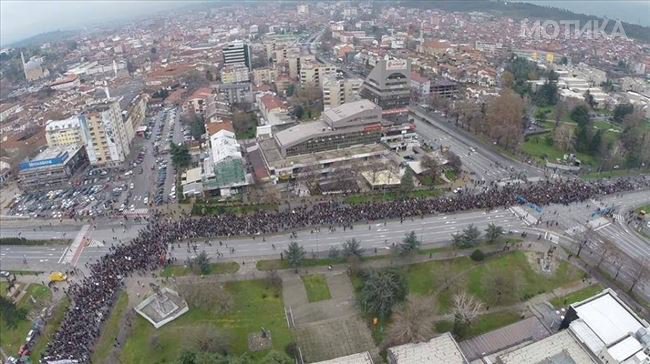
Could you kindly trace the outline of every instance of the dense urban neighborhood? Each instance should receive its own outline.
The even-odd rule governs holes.
[[[66,26],[0,46],[0,363],[264,364],[650,364],[650,26],[520,2],[492,1],[351,1],[149,2],[143,16],[141,2],[51,2],[88,9],[90,20],[106,4],[124,8],[123,18]],[[19,20],[2,17],[3,33]],[[4,11],[30,2],[3,3]]]

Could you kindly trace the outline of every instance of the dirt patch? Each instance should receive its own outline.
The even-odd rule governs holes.
[[[296,330],[296,334],[297,342],[301,349],[305,362],[316,362],[335,358],[361,352],[368,351],[375,357],[377,356],[377,351],[367,325],[356,315],[329,320],[320,321],[304,325]]]
[[[555,257],[553,254],[542,253],[538,252],[524,252],[524,253],[531,268],[537,273],[549,275],[553,274],[556,270],[559,265],[559,261]]]

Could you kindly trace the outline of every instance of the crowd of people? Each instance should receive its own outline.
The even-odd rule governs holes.
[[[143,274],[167,263],[169,244],[192,238],[207,238],[249,235],[263,235],[309,228],[347,226],[357,223],[406,218],[431,214],[457,212],[466,210],[504,208],[524,201],[541,206],[552,204],[568,204],[587,200],[598,195],[612,194],[650,187],[650,178],[637,177],[603,181],[585,182],[580,180],[548,181],[507,185],[488,184],[475,191],[462,191],[453,196],[433,199],[412,199],[356,205],[328,202],[276,212],[261,212],[243,216],[223,215],[195,218],[188,217],[176,218],[154,215],[148,218],[146,227],[140,230],[138,236],[128,243],[111,247],[109,253],[87,266],[90,273],[78,282],[72,283],[67,291],[72,303],[60,327],[47,347],[43,360],[50,361],[70,359],[83,363],[90,362],[93,346],[99,337],[103,322],[108,316],[126,277],[135,273]]]

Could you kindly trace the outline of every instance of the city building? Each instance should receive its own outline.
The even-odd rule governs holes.
[[[221,71],[221,82],[225,84],[244,82],[250,81],[250,76],[249,69],[245,65],[241,64],[233,64],[231,65],[226,65]]]
[[[278,77],[277,70],[270,68],[262,68],[258,69],[253,69],[253,78],[256,85],[263,83],[271,83],[275,82]]]
[[[227,102],[230,104],[241,103],[252,103],[254,99],[252,91],[252,84],[249,82],[240,82],[242,83],[224,84],[219,84],[217,87],[217,92],[219,96],[220,100]]]
[[[222,51],[224,65],[242,64],[250,70],[252,67],[252,54],[250,46],[242,41],[234,41],[227,45]]]
[[[322,87],[322,84],[327,77],[335,76],[338,69],[334,66],[313,62],[306,62],[301,64],[299,73],[300,77],[300,84],[304,86]]]
[[[310,153],[333,149],[341,149],[353,145],[374,143],[380,140],[382,128],[382,111],[380,107],[367,100],[360,100],[356,102],[349,103],[324,111],[320,120],[302,123],[287,129],[277,132],[274,136],[283,156],[290,156]]]
[[[321,361],[313,364],[373,364],[374,362],[369,352],[361,352],[363,353],[358,353],[341,357],[336,358],[329,360]]]
[[[125,120],[123,120],[122,113],[118,102],[111,99],[88,106],[84,111],[83,116],[79,118],[82,132],[82,139],[86,140],[86,146],[90,162],[94,165],[116,165],[126,160],[130,151],[128,134]]]
[[[459,93],[459,86],[456,82],[443,78],[436,80],[430,82],[430,90],[429,94],[436,97],[445,98],[450,98]]]
[[[278,97],[272,94],[262,94],[257,101],[258,106],[263,117],[263,124],[268,124],[272,125],[283,124],[290,121],[286,104]]]
[[[623,302],[613,290],[605,289],[600,293],[583,301],[570,305],[560,328],[566,329],[596,357],[604,364],[633,363],[645,363],[650,362],[648,351],[650,347],[650,324],[641,318],[628,306]]]
[[[300,77],[301,71],[303,65],[309,63],[316,63],[314,56],[310,55],[301,55],[296,51],[286,55],[285,57],[288,65],[289,78],[296,80]]]
[[[232,123],[230,121],[214,122],[206,124],[206,130],[208,134],[210,142],[210,156],[203,160],[202,190],[205,195],[216,195],[224,197],[234,194],[242,187],[247,185],[248,183],[244,161],[241,152],[241,147],[237,141]]]
[[[422,76],[418,73],[412,71],[411,76],[410,85],[416,95],[421,97],[425,97],[429,95],[431,90],[431,82],[429,79]]]
[[[25,62],[24,54],[21,51],[21,57],[25,79],[31,82],[49,76],[49,71],[42,66],[43,61],[43,57],[31,57],[29,61]]]
[[[50,120],[46,122],[45,133],[46,139],[49,147],[74,146],[79,146],[85,144],[86,141],[82,138],[81,128],[79,116],[74,116],[63,120]]]
[[[79,176],[81,171],[90,163],[84,146],[61,146],[48,148],[43,151],[31,160],[20,163],[18,176],[20,188],[24,191],[28,191],[52,189],[58,189],[72,186],[75,182],[75,177]]]
[[[359,99],[359,92],[364,80],[353,78],[355,79],[347,79],[335,76],[329,76],[324,79],[322,88],[323,96],[323,104],[325,110],[342,105],[342,104],[352,102]]]
[[[134,95],[136,96],[132,98],[124,96],[120,99],[119,103],[122,110],[122,115],[127,133],[127,139],[129,143],[134,139],[136,130],[143,124],[146,116],[148,102],[149,100],[149,95],[145,93]]]
[[[451,333],[447,332],[426,342],[418,343],[411,343],[398,346],[392,347],[387,350],[387,360],[389,364],[411,364],[434,363],[457,364],[469,364]]]
[[[496,364],[518,364],[541,363],[569,363],[592,364],[598,363],[573,335],[569,331],[565,330],[545,338],[534,342],[525,346],[498,356],[497,355]]]
[[[402,59],[390,59],[386,57],[378,62],[370,73],[366,78],[360,92],[361,97],[369,100],[380,106],[383,110],[385,119],[400,122],[406,122],[408,118],[408,106],[410,102],[411,85],[410,84],[410,76],[411,72],[410,61]]]
[[[196,90],[184,103],[182,108],[183,112],[188,112],[192,111],[197,115],[203,115],[208,103],[208,99],[213,95],[211,89],[204,87]]]

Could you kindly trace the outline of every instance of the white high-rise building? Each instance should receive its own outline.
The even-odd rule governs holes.
[[[82,136],[80,121],[80,116],[75,116],[62,120],[51,120],[47,121],[45,129],[45,135],[49,147],[80,146],[86,143]]]
[[[130,151],[128,134],[126,124],[127,120],[123,119],[119,103],[111,98],[110,100],[91,105],[84,111],[83,117],[79,118],[80,122],[83,139],[87,140],[86,147],[90,163],[96,165],[114,165],[125,161]]]

